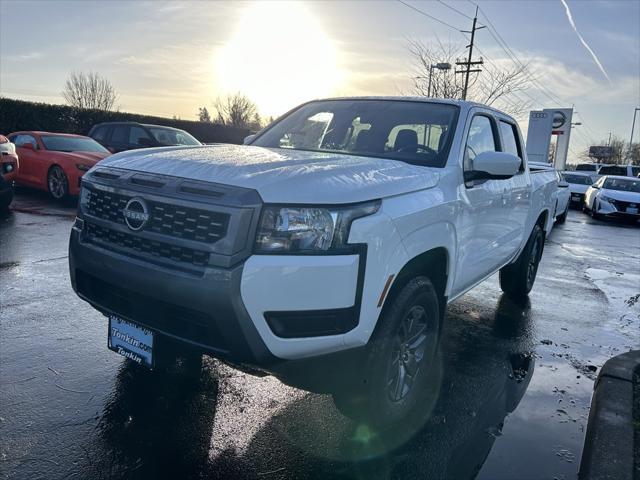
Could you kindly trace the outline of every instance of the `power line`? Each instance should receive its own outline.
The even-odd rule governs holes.
[[[442,24],[448,27],[457,31],[461,31],[458,28],[447,23],[411,5],[402,0],[396,0],[400,3],[413,10]]]
[[[442,0],[436,0],[440,3],[446,7],[452,10],[470,20],[474,20],[472,19],[474,18],[466,14],[452,6],[446,3]]]
[[[484,10],[471,0],[467,0],[473,5],[477,7],[487,21],[489,28],[488,30],[496,42],[513,62],[522,69],[526,76],[537,89],[554,103],[561,104],[565,102],[552,92],[545,86],[539,83],[537,79],[533,77],[529,70],[527,65],[523,64],[517,57],[513,51],[497,30]],[[592,135],[596,136],[595,132],[592,130],[582,116],[580,115],[583,124]],[[578,112],[575,113],[579,115]]]

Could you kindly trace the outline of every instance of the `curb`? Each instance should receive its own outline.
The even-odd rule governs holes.
[[[640,441],[640,433],[634,421],[634,376],[640,374],[640,349],[619,355],[607,361],[602,368],[594,385],[594,392],[591,404],[585,441],[578,478],[582,480],[633,480],[635,471],[636,478],[640,478],[640,460],[634,457],[634,434],[636,442]],[[639,386],[635,385],[636,393]],[[635,412],[636,417],[640,412]]]

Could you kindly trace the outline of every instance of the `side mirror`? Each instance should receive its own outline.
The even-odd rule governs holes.
[[[595,189],[599,189],[600,187],[594,184],[590,186]]]
[[[35,148],[33,144],[31,143],[25,143],[18,146],[19,148],[23,148],[29,150],[35,151]]]
[[[502,152],[487,151],[479,154],[473,159],[473,170],[465,173],[465,181],[484,179],[509,179],[519,172],[522,161],[520,158],[510,153]]]
[[[565,181],[561,181],[558,183],[558,187],[561,188],[567,188],[569,187],[569,183]]]
[[[244,138],[243,144],[246,145],[250,144],[254,139],[256,136],[256,134],[251,134],[253,135],[249,135]]]

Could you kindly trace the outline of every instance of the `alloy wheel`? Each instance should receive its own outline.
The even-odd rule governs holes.
[[[428,335],[428,318],[425,308],[420,305],[414,305],[409,310],[399,326],[391,356],[391,360],[387,375],[387,389],[390,400],[395,403],[403,400],[409,393],[421,368],[424,359]]]
[[[65,173],[60,167],[56,166],[50,170],[48,177],[48,184],[49,190],[52,196],[56,199],[62,199],[66,195],[67,189],[67,179]]]

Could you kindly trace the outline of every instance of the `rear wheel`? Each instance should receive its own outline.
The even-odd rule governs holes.
[[[535,281],[539,263],[544,247],[544,233],[540,225],[536,224],[524,249],[520,254],[515,263],[503,267],[500,271],[499,277],[501,289],[509,296],[515,298],[519,298],[528,294],[531,290]]]
[[[434,355],[437,349],[440,324],[440,307],[437,294],[430,280],[425,277],[417,277],[408,282],[381,316],[379,325],[370,344],[364,363],[366,370],[353,389],[345,392],[333,393],[335,403],[341,412],[356,420],[365,421],[379,428],[384,429],[395,426],[411,418],[413,412],[426,408],[424,400],[430,393],[430,372],[433,368]]]
[[[69,190],[68,179],[63,169],[59,165],[55,165],[49,169],[47,180],[48,190],[55,200],[62,200],[67,197]]]
[[[567,206],[564,212],[556,217],[556,221],[558,224],[562,224],[565,223],[567,216],[569,208],[569,207],[568,203]]]

